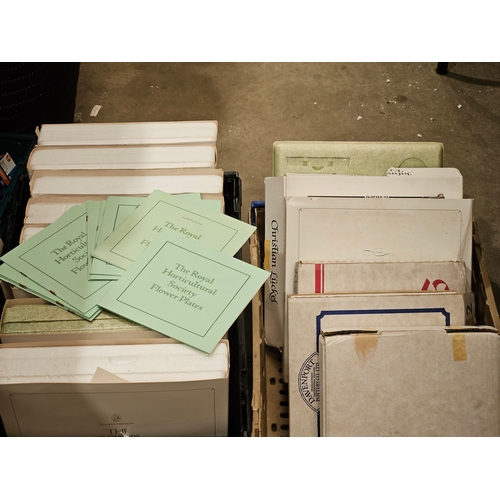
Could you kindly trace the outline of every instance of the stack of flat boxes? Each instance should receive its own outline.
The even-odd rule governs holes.
[[[472,200],[462,199],[462,177],[457,169],[442,169],[443,149],[440,143],[321,143],[275,142],[273,176],[265,179],[265,268],[272,274],[264,289],[264,340],[283,352],[283,376],[289,390],[289,431],[291,436],[498,435],[498,384],[499,336],[495,328],[475,326],[474,297],[472,290]]]
[[[32,306],[45,308],[45,318],[19,318],[20,322],[33,321],[33,328],[42,333],[35,342],[9,342],[0,344],[5,375],[1,381],[1,415],[7,435],[227,435],[227,416],[229,349],[228,341],[223,339],[215,352],[209,356],[148,329],[123,324],[123,339],[107,334],[106,327],[91,340],[71,340],[71,326],[81,322],[75,315],[51,305],[10,284],[2,283],[6,302],[2,318],[7,310],[15,320],[15,306],[23,305],[28,316]],[[70,208],[90,200],[104,200],[109,196],[126,196],[145,197],[157,189],[171,194],[200,193],[203,199],[218,200],[224,212],[223,171],[217,167],[217,121],[193,122],[121,123],[109,124],[50,124],[41,127],[37,145],[30,155],[27,166],[30,177],[30,193],[20,244],[53,222]],[[88,371],[67,374],[62,378],[44,372],[46,356],[75,358],[75,349],[79,350],[77,358],[88,364]],[[107,360],[123,356],[123,362],[136,352],[143,352],[128,368],[128,376],[121,378],[110,371],[95,369],[105,365]],[[145,366],[160,354],[171,363],[148,378]],[[89,405],[76,395],[83,389],[96,407],[90,410],[94,417],[89,420]],[[122,320],[102,312],[100,326]],[[33,370],[39,368],[38,379],[26,375],[26,355]],[[151,404],[158,406],[160,416],[152,417]],[[70,335],[58,336],[55,331],[67,328]],[[50,385],[46,376],[64,383]],[[40,419],[29,418],[36,412],[40,413]],[[31,397],[27,395],[31,390],[39,395]],[[54,414],[62,417],[54,421]]]
[[[208,199],[223,199],[223,173],[216,163],[217,122],[165,122],[158,123],[90,124],[48,125],[42,126],[37,145],[30,155],[27,166],[30,176],[31,198],[28,203],[21,242],[58,217],[71,206],[86,200],[100,200],[110,196],[148,196],[155,188],[172,194],[196,192]]]

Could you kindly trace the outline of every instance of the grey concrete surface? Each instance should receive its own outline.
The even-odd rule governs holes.
[[[83,122],[160,121],[216,119],[219,123],[218,146],[218,165],[224,170],[237,171],[242,179],[243,193],[243,214],[247,213],[251,201],[264,199],[264,178],[271,173],[273,142],[279,140],[359,141],[435,141],[444,143],[444,166],[458,168],[463,175],[465,196],[475,200],[475,216],[497,305],[500,299],[500,141],[500,63],[450,63],[448,73],[443,76],[436,74],[436,62],[416,63],[86,63],[81,64],[76,109]],[[94,105],[103,106],[96,117],[89,116]],[[242,257],[249,258],[245,249]]]

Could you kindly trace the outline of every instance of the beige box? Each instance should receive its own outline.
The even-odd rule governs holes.
[[[228,394],[229,350],[228,341],[222,340],[210,356],[181,343],[168,343],[108,345],[74,345],[64,346],[0,348],[0,413],[7,436],[226,436],[228,424]]]
[[[104,310],[92,321],[88,321],[70,312],[51,304],[40,298],[17,298],[5,301],[0,323],[0,343],[5,344],[9,343],[65,341],[84,340],[91,341],[95,339],[113,341],[165,338],[162,334]]]
[[[385,175],[388,168],[393,167],[410,168],[433,167],[443,167],[443,144],[435,142],[378,142],[356,141],[276,141],[273,146],[273,176],[278,176],[293,172],[324,174]]]
[[[218,131],[218,122],[214,120],[198,121],[146,122],[100,123],[43,124],[38,133],[37,146],[66,146],[89,145],[137,145],[154,144],[158,145],[165,144],[193,144],[202,143],[215,144]]]
[[[340,332],[324,330],[319,337],[320,377],[320,418],[321,436],[406,436],[410,437],[431,436],[500,436],[500,400],[499,396],[500,338],[496,329],[488,328],[455,329],[437,328],[407,329],[400,327],[363,333],[346,331]]]
[[[63,172],[47,170],[35,172],[30,180],[30,191],[32,197],[44,195],[79,196],[113,195],[122,196],[130,195],[135,196],[148,195],[156,189],[172,194],[185,193],[192,193],[223,194],[223,171],[218,168],[205,168],[191,169],[122,170],[72,170]]]
[[[410,326],[414,327],[427,326],[462,326],[473,319],[473,298],[471,293],[466,296],[450,292],[420,292],[422,293],[394,294],[292,295],[288,298],[288,346],[285,350],[284,357],[288,358],[288,364],[290,436],[319,436],[318,417],[320,400],[319,391],[319,338],[321,331],[346,329],[353,330],[384,327]]]
[[[465,262],[461,261],[437,262],[326,262],[322,263],[298,262],[296,271],[295,294],[334,293],[377,293],[400,292],[439,291],[451,291],[464,294],[469,291],[466,278]]]

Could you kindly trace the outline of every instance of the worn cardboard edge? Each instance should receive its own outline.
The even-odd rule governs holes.
[[[424,331],[434,331],[452,335],[464,333],[492,333],[496,334],[500,337],[500,332],[494,327],[480,325],[482,326],[475,326],[440,327],[410,327],[386,327],[375,329],[357,329],[321,330],[321,335],[325,337],[344,335],[361,335],[374,334],[379,335],[395,333],[408,335],[413,332]]]
[[[282,356],[279,349],[266,344],[264,336],[263,303],[263,290],[262,287],[252,302],[252,343],[253,365],[252,420],[252,437],[289,437],[288,400],[288,389],[283,380],[282,367]],[[264,236],[264,232],[255,231],[251,237],[250,242],[251,247],[250,258],[251,264],[262,268],[262,256],[260,250],[263,244],[258,235]],[[255,226],[259,227],[259,221],[256,220]],[[250,210],[249,224],[252,220]]]

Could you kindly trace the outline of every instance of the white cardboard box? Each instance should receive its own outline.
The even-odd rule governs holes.
[[[449,198],[458,199],[463,198],[463,178],[459,170],[455,168],[414,168],[410,169],[394,168],[389,168],[385,175],[326,175],[291,173],[278,177],[279,181],[266,181],[275,177],[266,178],[265,182],[274,182],[273,188],[279,193],[284,193],[284,197],[305,196],[351,197],[366,198],[376,197],[443,198]]]
[[[32,197],[44,195],[60,195],[64,196],[83,195],[93,196],[98,195],[135,196],[148,195],[156,189],[172,194],[197,192],[196,193],[223,194],[223,171],[218,168],[203,168],[191,169],[180,169],[118,170],[73,170],[63,172],[46,170],[34,172],[30,182],[30,191]]]
[[[38,224],[36,225],[24,225],[22,229],[21,230],[19,243],[22,244],[34,235],[43,230],[49,224],[46,224],[42,225]]]
[[[499,396],[500,338],[496,329],[490,327],[463,329],[429,328],[416,329],[399,327],[391,329],[381,329],[366,333],[323,331],[320,337],[320,416],[322,436],[459,436],[463,437],[500,436],[500,400]]]
[[[353,330],[385,327],[416,326],[463,326],[473,315],[473,294],[462,295],[450,292],[422,292],[411,294],[303,295],[291,295],[288,301],[288,344],[284,353],[288,360],[290,436],[318,436],[320,403],[319,388],[319,338],[321,331],[346,329]],[[466,319],[466,310],[469,314]]]
[[[157,343],[153,344],[38,347],[0,347],[0,413],[7,436],[177,436],[227,436],[228,405],[229,345],[224,339],[210,356],[181,343]]]
[[[82,123],[60,124],[43,124],[38,134],[37,146],[64,146],[87,145],[118,145],[133,144],[137,145],[154,144],[189,144],[204,143],[215,144],[217,138],[218,126],[217,120],[208,121],[140,122],[114,123]]]
[[[109,197],[106,195],[82,196],[52,196],[38,196],[29,199],[26,206],[24,224],[29,226],[38,225],[47,225],[55,221],[73,206],[82,204],[89,200],[105,200]],[[206,200],[216,200],[220,202],[221,206],[221,212],[224,213],[224,198],[222,194],[201,194],[201,199]],[[147,194],[144,194],[140,196],[146,198]]]
[[[214,167],[216,163],[216,146],[200,144],[198,145],[177,145],[115,146],[49,147],[38,146],[33,149],[28,159],[27,168],[30,173],[40,170],[52,170],[105,169],[109,170],[114,169],[122,170],[131,169],[152,169]]]
[[[343,261],[348,262],[393,261],[441,261],[460,260],[465,262],[467,289],[470,289],[472,252],[472,199],[393,199],[307,198],[297,197],[286,199],[286,243],[284,297],[293,293],[296,263],[302,261]],[[287,319],[285,302],[284,333],[284,349],[287,350]],[[287,359],[285,355],[285,377],[288,372]]]
[[[358,206],[354,198],[379,197],[412,197],[416,198],[445,196],[447,198],[462,198],[463,187],[461,174],[455,169],[430,168],[422,169],[392,169],[391,175],[381,176],[314,175],[300,174],[265,178],[265,269],[271,272],[270,279],[266,281],[264,292],[265,324],[266,342],[270,345],[281,348],[284,342],[284,326],[286,307],[286,295],[293,292],[289,287],[285,293],[285,282],[288,275],[285,271],[286,239],[286,199],[296,197],[327,197],[331,199],[336,197],[353,198],[354,208]],[[319,218],[312,227],[316,228],[323,222]],[[321,260],[327,261],[336,260],[330,256]],[[307,202],[315,208],[311,199]],[[337,206],[341,206],[342,201],[337,201]],[[352,210],[348,204],[345,209]],[[376,203],[369,206],[376,208]]]
[[[96,196],[41,196],[29,199],[26,205],[24,223],[26,225],[48,225],[64,214],[68,210],[74,206],[80,205],[88,201],[103,201],[107,199],[107,195],[98,195]]]
[[[335,293],[377,293],[400,292],[437,291],[451,291],[463,294],[470,291],[467,287],[465,265],[463,261],[445,261],[441,262],[327,262],[321,263],[297,262],[295,286],[294,294]]]
[[[443,144],[435,142],[379,142],[357,141],[276,141],[273,146],[273,175],[278,176],[293,172],[305,172],[317,174],[384,175],[388,167],[420,168],[425,167],[443,167]]]

